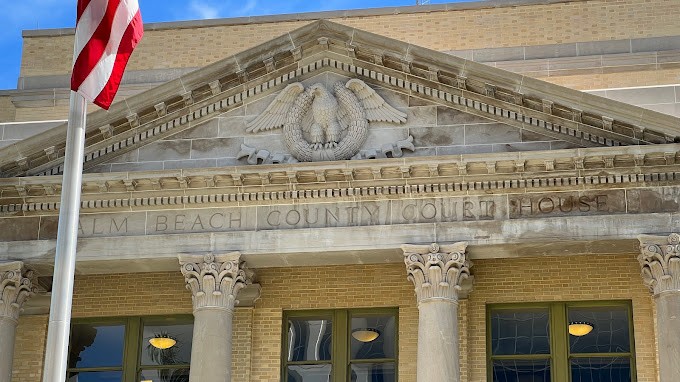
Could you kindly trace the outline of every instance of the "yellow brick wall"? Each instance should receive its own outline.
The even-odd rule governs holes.
[[[506,7],[455,11],[343,18],[332,21],[437,50],[455,50],[592,41],[676,35],[680,34],[680,8],[675,0],[592,0],[567,2],[545,5]],[[152,69],[172,67],[200,67],[266,41],[304,25],[309,22],[281,22],[154,31],[147,31],[143,40],[127,67],[131,70]],[[26,76],[69,73],[72,57],[73,36],[24,38],[21,75]]]
[[[468,344],[469,348],[468,361],[469,381],[484,381],[486,377],[486,304],[520,302],[577,301],[586,300],[632,300],[633,308],[636,361],[639,382],[657,382],[657,367],[654,322],[654,308],[649,290],[643,285],[635,253],[630,255],[597,255],[485,260],[476,260],[473,268],[475,276],[475,290],[471,293],[468,303]]]
[[[37,382],[41,381],[44,357],[44,351],[47,333],[48,315],[35,315],[33,316],[21,316],[17,328],[13,365],[12,382]]]
[[[0,123],[5,122],[11,122],[15,121],[15,108],[11,101],[11,96],[0,96]]]
[[[75,282],[72,314],[74,318],[122,316],[175,314],[192,314],[191,294],[185,287],[185,283],[178,264],[178,271],[166,273],[120,274],[102,275],[90,275],[77,277]]]
[[[234,320],[234,352],[233,363],[234,381],[279,381],[280,371],[282,317],[285,310],[353,308],[366,307],[399,307],[399,382],[415,382],[417,343],[418,311],[412,285],[407,281],[403,263],[391,264],[257,269],[257,277],[263,291],[254,308],[237,308]],[[638,382],[657,382],[657,366],[653,301],[641,280],[635,254],[627,255],[603,255],[484,260],[474,261],[475,287],[468,300],[460,301],[459,310],[462,382],[486,381],[486,304],[513,302],[603,300],[623,299],[632,300],[637,360]],[[190,293],[185,290],[183,277],[178,273],[171,273],[82,276],[76,279],[73,318],[136,315],[186,314],[191,312]],[[27,316],[20,319],[13,382],[40,382],[42,356],[35,357],[43,349],[47,316]]]

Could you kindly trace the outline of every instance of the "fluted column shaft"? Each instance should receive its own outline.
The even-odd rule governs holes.
[[[192,293],[194,323],[190,375],[190,382],[231,382],[232,337],[233,313],[238,293],[251,279],[252,274],[247,271],[245,264],[240,261],[240,253],[233,252],[228,254],[199,256],[193,255],[183,255],[179,256],[182,272],[187,283],[187,287]]]
[[[0,264],[0,381],[11,381],[16,331],[20,312],[24,302],[34,294],[34,288],[30,279],[32,275],[30,271],[24,271],[22,262],[10,262],[12,263]]]
[[[463,283],[471,283],[470,269],[471,263],[466,259],[465,250],[468,243],[457,243],[449,245],[402,245],[408,277],[414,284],[418,303],[419,315],[417,361],[417,382],[460,382],[460,365],[458,319],[458,299]]]
[[[656,310],[657,316],[659,372],[660,381],[680,381],[680,330],[680,235],[674,233],[667,237],[648,237],[640,238],[641,246],[641,253],[638,258],[641,266],[642,274],[645,283],[651,290],[656,301]]]

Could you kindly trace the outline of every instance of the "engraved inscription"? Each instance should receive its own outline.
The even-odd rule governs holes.
[[[499,208],[500,200],[488,198],[481,198],[471,197],[468,198],[432,199],[399,201],[395,202],[396,207],[393,214],[393,219],[405,223],[447,222],[464,221],[487,220],[499,219],[505,216],[504,212],[505,208]]]
[[[620,190],[615,191],[608,191],[581,193],[569,193],[537,194],[535,195],[529,194],[518,196],[514,195],[509,198],[510,219],[524,218],[573,215],[618,213],[626,213],[625,196],[624,191]]]
[[[190,211],[175,213],[158,213],[150,214],[150,231],[155,234],[172,233],[195,232],[224,231],[239,230],[244,228],[243,221],[243,211],[239,210],[223,210],[219,211],[211,210],[205,211]]]
[[[279,229],[382,225],[399,224],[467,221],[500,219],[507,215],[506,208],[500,205],[502,199],[477,197],[464,197],[466,198],[430,199],[353,203],[342,203],[326,205],[304,205],[259,207],[258,212],[258,229]]]
[[[457,222],[559,217],[564,216],[613,214],[637,212],[642,208],[631,205],[625,190],[602,190],[592,191],[480,196],[352,202],[236,207],[188,210],[135,212],[129,213],[81,215],[78,234],[83,237],[178,234],[189,233],[342,227]],[[57,216],[42,218],[40,226],[40,239],[55,239]],[[644,213],[648,213],[658,209],[657,204],[645,205]],[[17,219],[6,219],[10,223]]]
[[[128,217],[122,216],[111,217],[109,216],[102,216],[100,217],[93,217],[89,219],[85,218],[80,218],[78,226],[78,234],[82,236],[118,236],[127,234],[129,231]]]

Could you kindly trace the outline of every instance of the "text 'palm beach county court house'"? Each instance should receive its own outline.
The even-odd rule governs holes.
[[[117,101],[108,112],[93,108],[88,119],[68,375],[68,382],[210,382],[214,381],[359,382],[543,382],[680,382],[680,85],[680,4],[675,0],[513,0],[151,24],[130,63]],[[0,381],[41,382],[64,153],[73,29],[25,31],[19,89],[0,92],[0,129]]]

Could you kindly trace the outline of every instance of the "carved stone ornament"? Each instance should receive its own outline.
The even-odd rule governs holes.
[[[467,241],[446,245],[439,245],[434,243],[430,245],[402,245],[408,278],[414,285],[418,303],[430,300],[442,299],[457,302],[460,296],[460,292],[465,288],[469,291],[472,284],[472,277],[469,272],[472,264],[466,257],[465,251],[467,246]]]
[[[238,158],[248,157],[248,163],[255,164],[262,162],[304,162],[346,160],[362,156],[360,151],[368,135],[369,122],[379,121],[393,123],[405,123],[407,115],[387,104],[384,99],[365,83],[358,79],[351,79],[345,83],[336,82],[330,92],[323,83],[316,83],[306,88],[299,82],[288,85],[272,102],[262,114],[247,124],[247,132],[255,133],[283,128],[284,142],[290,154],[274,153],[243,145]],[[363,156],[371,156],[374,150],[376,156],[401,156],[404,149],[414,150],[413,137],[386,145],[380,148],[370,149]]]
[[[36,290],[31,280],[34,272],[25,270],[22,262],[14,262],[6,264],[0,264],[0,318],[8,318],[17,322],[24,302],[34,295]]]
[[[223,309],[232,310],[237,303],[236,297],[241,289],[252,282],[253,273],[247,269],[244,262],[240,262],[240,252],[232,252],[227,254],[217,255],[212,254],[202,255],[180,255],[179,259],[181,267],[181,271],[185,278],[187,289],[191,291],[194,311],[205,309]]]
[[[641,268],[643,279],[645,283],[655,295],[668,291],[676,291],[680,292],[680,234],[674,233],[666,237],[666,243],[656,243],[641,239],[641,252],[638,258]]]

